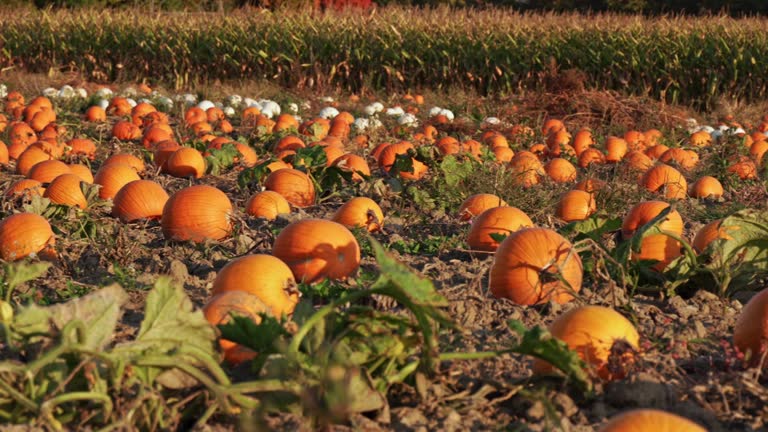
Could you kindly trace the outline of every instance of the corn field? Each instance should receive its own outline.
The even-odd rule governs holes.
[[[54,67],[78,71],[87,79],[98,81],[150,80],[178,88],[210,80],[265,79],[287,87],[341,89],[355,92],[365,88],[378,90],[437,89],[453,85],[474,89],[483,94],[516,92],[539,87],[551,80],[556,71],[579,70],[586,88],[609,89],[707,108],[722,96],[748,101],[766,97],[768,70],[768,21],[756,19],[666,17],[653,19],[614,15],[585,16],[564,14],[532,15],[501,11],[410,10],[385,8],[367,14],[251,11],[231,14],[171,14],[143,15],[126,12],[25,12],[0,14],[0,67],[14,67],[40,72]]]

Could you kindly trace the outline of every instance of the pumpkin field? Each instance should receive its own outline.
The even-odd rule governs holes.
[[[768,105],[761,101],[766,84],[755,75],[729,77],[737,95],[715,84],[695,102],[685,77],[668,77],[680,86],[670,102],[657,88],[612,90],[573,69],[542,70],[515,91],[513,78],[496,87],[471,81],[435,86],[423,82],[406,89],[365,80],[336,82],[322,66],[276,69],[252,82],[241,76],[189,78],[196,66],[174,64],[155,75],[149,54],[125,64],[126,73],[146,72],[146,77],[98,75],[110,66],[93,57],[93,68],[64,66],[55,54],[76,52],[74,44],[35,50],[31,44],[55,39],[28,38],[26,48],[15,46],[32,22],[28,16],[0,25],[4,67],[0,72],[0,424],[23,430],[260,430],[756,431],[768,429],[768,392],[762,372],[768,361],[768,195],[764,156],[768,150]],[[45,18],[36,31],[77,22]],[[94,25],[114,25],[125,17],[118,14]],[[634,70],[628,63],[625,77],[649,77]],[[442,80],[457,78],[446,68]],[[628,32],[621,43],[637,42]],[[702,25],[721,25],[714,17]]]

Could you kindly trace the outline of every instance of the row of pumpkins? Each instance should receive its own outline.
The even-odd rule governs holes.
[[[61,127],[56,126],[52,103],[38,97],[27,106],[17,93],[6,100],[6,112],[17,119],[9,129],[10,146],[0,145],[0,164],[15,160],[17,173],[27,177],[11,185],[6,196],[41,194],[56,203],[87,208],[80,182],[99,184],[99,198],[113,201],[112,214],[125,223],[143,219],[159,219],[166,240],[196,242],[222,239],[231,234],[233,206],[225,193],[206,184],[187,187],[169,196],[159,183],[139,178],[145,168],[143,160],[129,154],[116,154],[105,160],[94,176],[85,164],[67,164],[58,159],[67,154],[95,158],[96,144],[82,137],[60,142]],[[271,255],[248,255],[231,261],[218,273],[204,313],[212,324],[222,323],[233,310],[258,320],[261,312],[290,316],[298,300],[295,281],[311,283],[324,279],[343,279],[354,274],[360,263],[360,246],[348,228],[359,227],[373,232],[382,228],[384,216],[378,204],[366,197],[356,197],[344,204],[330,220],[306,219],[291,223],[276,237]],[[459,212],[459,219],[473,221],[467,240],[472,249],[495,252],[489,280],[491,294],[523,305],[570,301],[581,287],[582,263],[569,241],[551,229],[536,227],[527,215],[494,195],[480,194],[467,198]],[[653,164],[651,157],[657,154],[660,161],[673,161],[683,168],[694,166],[695,151],[672,149],[661,151],[656,132],[628,133],[622,138],[610,137],[606,143],[606,154],[596,149],[590,133],[582,129],[572,141],[561,121],[549,120],[543,128],[548,144],[515,154],[503,133],[486,132],[481,139],[491,148],[499,163],[506,163],[524,186],[533,186],[546,174],[554,181],[576,181],[577,169],[561,155],[573,152],[582,168],[594,163],[624,161],[628,167],[644,171],[640,182],[650,190],[661,190],[667,198],[679,198],[688,192],[683,175],[667,164]],[[286,159],[313,136],[326,152],[328,163],[352,170],[360,182],[371,173],[365,158],[343,150],[354,118],[346,112],[329,121],[317,118],[300,125],[293,116],[280,116],[274,121],[249,108],[242,114],[242,125],[271,131],[296,129],[300,133],[286,135],[273,149],[276,159],[264,184],[266,190],[253,195],[245,205],[248,215],[270,219],[290,211],[290,206],[307,207],[315,202],[314,184],[304,172],[292,168]],[[203,177],[206,163],[200,151],[176,144],[167,116],[148,104],[128,105],[116,97],[105,111],[93,106],[86,111],[86,121],[104,122],[109,114],[131,119],[116,121],[111,134],[120,141],[137,141],[154,152],[154,162],[161,171],[180,177]],[[620,339],[637,351],[640,337],[630,322],[612,309],[596,306],[574,307],[554,321],[550,331],[579,353],[603,380],[624,377],[624,370],[607,367],[613,343]],[[37,214],[17,213],[0,222],[0,258],[13,261],[34,254],[53,254],[54,234],[47,220]],[[215,107],[205,111],[193,107],[186,111],[184,122],[193,136],[208,142],[213,149],[231,141],[239,151],[243,166],[257,163],[254,149],[227,138],[233,127]],[[768,301],[768,295],[757,295],[744,310],[734,335],[739,350],[759,353],[764,323],[761,313]],[[602,184],[589,178],[564,195],[556,214],[565,221],[585,219],[595,208],[594,193]],[[451,137],[437,138],[438,130],[428,124],[412,135],[416,144],[433,143],[442,154],[466,153],[479,158],[481,144],[475,140],[459,141]],[[646,237],[634,259],[657,259],[659,271],[680,253],[680,242],[662,233]],[[625,217],[621,234],[626,239],[670,205],[659,200],[637,204]],[[371,153],[379,168],[388,173],[397,156],[415,148],[410,141],[378,145]],[[235,364],[255,357],[257,353],[222,339],[221,344],[225,360]],[[697,250],[703,250],[711,239],[727,235],[715,222],[702,229],[693,242]],[[684,226],[679,214],[673,209],[659,228],[680,238]],[[700,178],[708,187],[692,188],[692,197],[722,196],[719,182]],[[427,173],[427,166],[413,158],[414,172],[399,172],[405,178],[418,179]],[[701,147],[712,143],[700,134],[692,134],[690,144]],[[534,372],[548,372],[552,368],[547,363],[535,362]],[[358,149],[368,147],[364,136],[351,140]],[[508,137],[531,133],[524,128],[512,128]],[[766,142],[755,134],[751,148]],[[499,243],[490,233],[509,234]],[[755,165],[755,161],[738,161],[732,167],[740,164]]]

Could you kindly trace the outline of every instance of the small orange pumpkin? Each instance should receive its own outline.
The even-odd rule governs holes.
[[[581,259],[569,241],[556,232],[546,228],[525,228],[513,233],[500,244],[496,252],[490,271],[489,284],[491,293],[497,298],[507,298],[520,305],[530,305],[544,303],[551,300],[561,304],[571,301],[581,288],[583,271]]]
[[[622,138],[614,136],[609,136],[606,140],[605,146],[606,148],[606,162],[615,163],[620,162],[624,157],[628,151],[628,143]]]
[[[98,105],[90,106],[86,111],[84,115],[85,120],[89,122],[106,122],[106,111]]]
[[[722,226],[722,219],[718,219],[707,224],[700,229],[694,237],[692,245],[695,251],[699,253],[703,253],[714,240],[720,239],[729,240],[733,238],[727,232],[733,230],[738,230],[739,226]]]
[[[354,197],[339,208],[333,216],[332,220],[345,226],[351,228],[359,227],[365,228],[370,232],[381,230],[383,225],[384,217],[383,213],[379,205],[371,199],[366,197]]]
[[[150,180],[135,180],[126,184],[118,191],[113,200],[112,214],[120,219],[123,223],[127,223],[142,219],[160,219],[163,213],[164,207],[169,198],[167,193],[160,184]]]
[[[575,166],[567,160],[562,158],[554,158],[547,162],[544,166],[545,171],[552,180],[557,183],[566,183],[575,181],[577,176],[577,171]]]
[[[533,223],[527,214],[515,207],[507,206],[495,207],[486,210],[479,214],[473,221],[467,236],[467,242],[472,250],[489,251],[495,251],[499,245],[499,241],[490,236],[492,234],[509,235],[514,232],[526,227],[532,227]]]
[[[283,196],[278,193],[273,191],[266,190],[253,195],[246,204],[245,213],[254,217],[264,218],[268,220],[275,220],[279,214],[288,214],[291,212],[289,203]]]
[[[109,164],[114,163],[120,163],[125,164],[131,166],[139,175],[145,171],[145,165],[143,161],[137,157],[131,154],[125,153],[117,153],[109,157],[103,162],[102,167]]]
[[[579,156],[578,161],[578,165],[582,168],[586,168],[592,164],[603,164],[606,162],[605,155],[599,150],[593,147],[589,147],[582,152]]]
[[[460,221],[467,221],[487,210],[491,208],[506,206],[509,205],[499,197],[493,194],[487,194],[483,193],[473,195],[464,200],[459,209],[458,213]]]
[[[370,177],[371,173],[368,163],[360,156],[349,153],[339,157],[333,162],[333,166],[337,167],[342,170],[352,172],[352,180],[356,182],[364,181],[362,176]]]
[[[82,209],[87,208],[87,200],[81,188],[82,179],[77,174],[67,173],[60,175],[53,180],[45,191],[43,196],[50,199],[53,203],[71,206],[76,206]]]
[[[291,315],[299,299],[298,293],[295,289],[295,280],[290,268],[281,260],[271,255],[261,254],[253,254],[240,257],[229,262],[218,272],[214,280],[211,294],[215,296],[221,293],[231,291],[245,291],[258,297],[269,309],[271,314],[277,317]]]
[[[233,210],[231,202],[225,193],[215,187],[204,185],[196,185],[179,190],[170,197],[164,206],[161,221],[162,231],[166,240],[202,242],[208,239],[219,240],[231,234],[233,228],[230,218]]]
[[[699,161],[699,157],[697,153],[693,151],[680,148],[670,148],[659,157],[659,161],[664,163],[675,162],[678,166],[684,170],[689,170],[695,167]]]
[[[67,146],[69,146],[69,155],[81,155],[91,160],[95,159],[95,154],[97,149],[95,144],[92,140],[83,138],[73,138],[67,142]]]
[[[735,345],[741,353],[745,354],[747,360],[752,367],[759,366],[765,367],[765,364],[760,364],[763,358],[766,347],[765,339],[768,339],[768,289],[764,289],[751,298],[743,308],[740,313],[734,328],[733,340]]]
[[[16,173],[27,176],[32,168],[39,163],[45,161],[53,159],[49,154],[37,147],[30,146],[25,149],[17,159],[16,168]]]
[[[667,265],[681,254],[681,243],[665,233],[678,237],[682,236],[683,228],[683,220],[675,209],[668,213],[666,218],[657,225],[662,233],[647,235],[642,241],[639,253],[632,253],[631,259],[636,261],[643,260],[655,260],[659,262],[652,267],[661,272]],[[648,223],[670,205],[666,202],[656,201],[646,201],[635,205],[625,217],[622,224],[622,237],[627,240],[634,235],[637,229]]]
[[[297,207],[303,208],[313,205],[315,200],[315,188],[313,183],[309,176],[303,172],[292,168],[285,168],[276,170],[268,175],[265,181],[265,188],[278,193],[284,197],[288,202]]]
[[[571,190],[562,195],[558,203],[555,214],[559,218],[566,222],[584,220],[596,211],[596,205],[593,194],[580,190]]]
[[[276,238],[273,247],[273,255],[282,260],[290,267],[297,281],[312,283],[326,278],[331,279],[343,279],[354,273],[360,264],[360,249],[356,239],[348,229],[342,225],[332,221],[317,219],[305,219],[290,224],[281,231]]]
[[[575,351],[579,356],[594,372],[599,377],[605,380],[621,379],[625,377],[629,368],[634,361],[635,353],[639,348],[639,334],[631,322],[613,309],[601,306],[580,306],[572,309],[558,316],[548,328],[553,337],[565,342],[570,349]],[[553,369],[550,363],[537,359],[533,362],[533,370],[535,374],[550,373]]]
[[[665,164],[658,164],[645,172],[640,182],[643,187],[652,192],[663,192],[665,197],[669,199],[684,199],[687,195],[688,185],[683,175],[677,169]]]
[[[19,196],[23,196],[30,197],[34,195],[43,196],[45,189],[40,181],[24,178],[26,179],[21,179],[11,184],[5,192],[5,196],[11,198]]]
[[[44,217],[33,213],[18,213],[7,217],[0,222],[0,259],[7,261],[16,261],[33,254],[47,253],[55,241],[53,232],[49,223]]]
[[[75,174],[80,177],[82,181],[88,184],[93,184],[94,178],[93,174],[90,168],[83,164],[75,163],[73,164],[69,164],[69,166],[71,173]]]
[[[245,291],[226,291],[212,297],[203,308],[203,313],[207,321],[214,327],[228,323],[231,319],[232,314],[238,315],[249,318],[258,324],[261,320],[261,313],[269,313],[269,308],[257,296]],[[258,356],[256,352],[248,348],[225,339],[219,338],[219,344],[224,355],[224,360],[230,364],[235,365],[252,360]]]
[[[129,141],[138,140],[141,136],[141,129],[136,125],[129,121],[118,121],[113,127],[112,132],[112,136],[117,139],[121,141]]]
[[[691,197],[698,198],[714,198],[716,199],[722,197],[724,190],[722,185],[716,178],[709,176],[703,176],[691,185],[688,192]]]

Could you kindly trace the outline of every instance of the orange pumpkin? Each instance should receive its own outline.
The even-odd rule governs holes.
[[[0,165],[6,165],[9,163],[10,159],[8,149],[6,145],[1,140],[0,142]]]
[[[112,214],[124,223],[128,223],[142,219],[160,219],[163,213],[164,207],[169,198],[167,193],[162,186],[155,182],[150,180],[135,180],[126,184],[118,191],[113,200]]]
[[[39,163],[45,161],[53,159],[50,155],[39,148],[30,146],[24,150],[24,152],[18,157],[16,165],[16,173],[27,176],[32,168]]]
[[[163,170],[165,169],[165,166],[168,159],[173,153],[181,147],[178,143],[172,140],[165,140],[167,141],[162,141],[155,144],[154,149],[153,160],[155,165]]]
[[[45,189],[40,181],[24,178],[26,179],[21,179],[11,184],[5,192],[5,196],[10,198],[20,196],[30,197],[34,195],[43,196]]]
[[[231,291],[244,291],[256,296],[268,307],[271,314],[277,317],[291,315],[299,299],[298,293],[295,289],[296,282],[290,268],[281,260],[271,255],[261,254],[241,256],[229,262],[218,272],[214,281],[211,293],[214,297],[221,293]]]
[[[669,233],[677,237],[682,236],[683,228],[683,221],[678,212],[673,209],[668,214],[666,218],[657,225],[661,233],[648,235],[642,240],[639,253],[632,253],[632,260],[655,260],[660,261],[653,267],[661,272],[669,262],[680,256],[681,245],[679,241],[665,234]],[[664,210],[670,206],[668,203],[660,201],[646,201],[635,205],[623,219],[622,228],[622,237],[627,240],[634,235],[638,229],[648,223],[656,217]]]
[[[583,271],[581,259],[569,241],[556,232],[546,228],[526,228],[513,233],[500,244],[496,252],[490,271],[489,284],[491,293],[497,298],[507,298],[520,305],[533,305],[553,301],[561,304],[571,301],[581,288]]]
[[[116,163],[120,163],[128,165],[132,167],[136,172],[140,174],[145,171],[145,165],[143,161],[137,157],[133,155],[126,153],[117,153],[109,157],[103,162],[102,167],[109,164]]]
[[[546,173],[541,163],[536,156],[529,152],[521,151],[516,154],[511,160],[509,164],[513,178],[513,183],[527,188],[539,183],[541,176],[545,175]]]
[[[76,206],[82,209],[87,208],[87,201],[81,187],[82,180],[77,174],[67,173],[60,175],[53,180],[45,191],[43,196],[50,199],[53,203],[71,206]]]
[[[206,168],[206,162],[202,155],[197,149],[189,147],[180,147],[169,156],[164,165],[164,171],[172,176],[184,178],[188,177],[199,178],[204,176]]]
[[[691,185],[688,192],[691,197],[698,198],[714,198],[716,199],[722,197],[724,190],[722,185],[716,178],[709,176],[703,176]]]
[[[71,173],[75,174],[80,177],[82,181],[89,184],[93,184],[94,178],[93,174],[88,166],[77,163],[69,164],[69,166]]]
[[[233,210],[231,202],[225,193],[215,187],[204,185],[196,185],[179,190],[170,197],[164,206],[161,221],[162,232],[167,240],[202,242],[208,239],[219,240],[231,234],[232,230],[231,215]]]
[[[611,420],[600,428],[598,432],[706,432],[706,429],[687,419],[678,415],[655,409],[637,409],[622,413],[610,419]]]
[[[359,266],[360,260],[360,249],[356,239],[348,229],[342,225],[332,221],[317,219],[307,219],[294,222],[285,227],[276,238],[273,247],[273,255],[282,260],[290,267],[297,281],[312,283],[326,278],[331,279],[343,279],[353,274]]]
[[[362,176],[370,177],[371,173],[368,163],[360,156],[349,153],[339,157],[333,162],[333,166],[335,166],[342,170],[352,172],[352,180],[356,182],[364,181]]]
[[[755,163],[751,160],[746,159],[734,163],[727,168],[727,172],[737,175],[741,180],[753,179],[757,178],[757,167]]]
[[[573,142],[573,147],[575,152],[578,157],[581,153],[585,150],[595,144],[594,137],[593,139],[592,132],[588,129],[581,129],[574,135]]]
[[[266,190],[253,195],[246,204],[245,213],[254,217],[264,218],[270,220],[276,219],[279,214],[289,214],[291,210],[288,201],[281,195],[277,192]]]
[[[94,183],[100,185],[99,196],[102,199],[113,199],[120,189],[127,184],[140,178],[134,169],[130,166],[126,164],[114,162],[104,165],[99,169],[94,177]]]
[[[70,148],[68,154],[71,155],[81,155],[91,160],[95,158],[96,149],[96,145],[93,141],[89,139],[79,138],[73,138],[67,142],[67,146]]]
[[[604,154],[599,150],[595,148],[591,147],[584,150],[579,156],[578,161],[578,165],[582,168],[586,168],[592,164],[604,164],[606,160]]]
[[[625,165],[632,171],[645,172],[653,166],[653,162],[650,157],[643,153],[635,150],[631,151],[625,155],[624,160]]]
[[[45,160],[47,161],[42,161],[34,165],[29,171],[27,175],[28,178],[39,181],[42,183],[49,183],[51,182],[60,175],[71,173],[70,167],[63,162],[56,160]]]
[[[509,205],[499,197],[493,194],[487,194],[486,193],[473,195],[464,200],[459,209],[458,213],[460,221],[466,221],[470,220],[476,216],[491,208],[506,206]]]
[[[628,145],[626,141],[622,138],[614,136],[609,136],[606,140],[605,146],[606,148],[606,156],[605,158],[607,162],[616,163],[622,160],[628,151]]]
[[[288,202],[297,207],[303,208],[313,205],[315,200],[315,189],[312,181],[307,174],[301,171],[290,168],[286,168],[276,170],[268,175],[265,181],[265,188],[278,193],[284,197]]]
[[[710,146],[712,142],[712,138],[711,134],[703,130],[694,133],[690,136],[688,140],[691,146],[698,147],[703,147]]]
[[[696,252],[700,253],[704,252],[713,241],[718,239],[729,240],[733,238],[728,233],[728,231],[739,230],[739,226],[722,226],[722,220],[718,219],[707,224],[699,229],[693,240],[692,246]]]
[[[682,174],[677,169],[665,164],[658,164],[645,172],[640,182],[643,187],[652,192],[663,192],[665,197],[669,199],[684,199],[687,195],[688,184]]]
[[[136,125],[129,121],[118,121],[113,127],[112,132],[112,136],[117,139],[121,141],[129,141],[138,140],[141,136],[141,129]]]
[[[381,230],[383,225],[384,217],[383,213],[379,205],[371,199],[366,197],[354,197],[341,206],[332,217],[333,221],[341,224],[349,228],[361,227],[366,229],[370,232]]]
[[[765,342],[768,338],[768,289],[764,289],[752,297],[742,309],[735,325],[733,338],[734,344],[741,353],[745,354],[746,359],[751,367],[760,366],[765,367],[767,364],[759,364],[763,359],[764,354],[767,347]]]
[[[562,158],[556,158],[552,159],[544,165],[544,170],[551,179],[557,183],[566,183],[575,181],[577,176],[577,171],[575,166],[567,160]]]
[[[643,150],[646,146],[645,138],[642,132],[634,130],[630,130],[625,133],[623,138],[627,143],[629,149],[634,150]]]
[[[88,108],[85,113],[84,117],[86,121],[91,122],[106,122],[106,111],[98,105],[95,105]]]
[[[108,114],[120,117],[128,115],[131,113],[132,107],[126,98],[119,96],[114,96],[110,101],[108,105],[106,110],[107,114]]]
[[[256,296],[245,291],[228,291],[212,297],[203,308],[203,313],[208,322],[215,327],[229,322],[233,314],[249,318],[257,324],[261,322],[261,313],[269,313],[269,308]],[[219,339],[219,344],[224,355],[224,360],[233,365],[252,360],[258,355],[255,351],[225,339]]]
[[[562,120],[553,118],[550,118],[545,121],[542,128],[542,132],[543,136],[547,136],[555,132],[566,129]]]
[[[527,214],[515,207],[508,206],[489,208],[478,215],[473,221],[467,236],[467,242],[472,250],[489,251],[493,251],[497,249],[500,242],[494,239],[490,234],[508,235],[526,227],[532,227],[533,223]]]
[[[0,222],[0,259],[7,261],[16,261],[33,254],[48,253],[55,241],[53,232],[49,223],[44,217],[33,213],[19,213],[7,217]]]
[[[578,190],[584,191],[593,194],[601,190],[606,186],[606,182],[598,179],[585,179],[575,185],[573,189]]]
[[[496,161],[500,163],[509,162],[511,161],[515,154],[513,150],[508,147],[498,146],[493,148],[492,149]]]
[[[584,220],[596,211],[596,206],[593,194],[580,190],[571,190],[562,195],[558,203],[555,214],[559,218],[566,222]]]
[[[659,157],[659,161],[665,163],[674,162],[684,170],[689,170],[695,167],[699,161],[699,157],[696,152],[679,148],[670,148]]]

